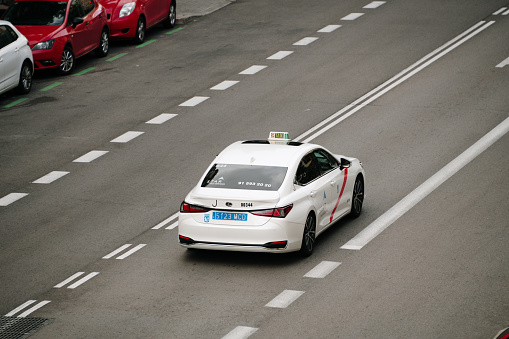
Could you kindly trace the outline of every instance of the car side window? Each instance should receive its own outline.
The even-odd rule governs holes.
[[[318,149],[313,152],[317,160],[320,167],[322,173],[326,173],[340,166],[338,162],[331,154],[326,151],[322,149]]]
[[[79,0],[72,0],[69,10],[68,22],[67,23],[68,25],[72,25],[74,19],[77,18],[81,18],[84,16],[83,9]]]
[[[0,25],[0,49],[5,47],[17,40],[18,36],[17,35],[10,27],[6,25],[2,25],[1,27]]]
[[[298,166],[295,179],[295,183],[299,185],[305,185],[317,178],[321,175],[320,165],[319,164],[314,153],[315,152],[310,152],[301,159]]]
[[[95,5],[94,1],[92,0],[80,0],[83,10],[83,15],[87,15],[88,14],[94,9]]]

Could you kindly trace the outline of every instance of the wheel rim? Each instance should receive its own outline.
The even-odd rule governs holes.
[[[311,252],[313,250],[315,238],[315,225],[313,215],[309,214],[306,220],[303,237],[303,247],[304,245],[307,251],[307,252]]]
[[[22,70],[21,79],[24,90],[26,90],[30,89],[32,81],[32,74],[31,70],[29,66],[24,66]]]
[[[66,48],[63,52],[61,64],[61,70],[64,72],[68,72],[72,69],[74,61],[74,59],[73,55],[71,51],[67,49]]]
[[[176,20],[175,6],[172,3],[170,6],[169,14],[168,18],[171,25],[174,25]]]
[[[353,208],[356,214],[359,214],[362,208],[363,200],[363,181],[359,179],[355,182],[353,194]]]
[[[108,52],[109,46],[109,42],[108,33],[105,31],[104,30],[101,36],[101,49],[103,53],[104,54],[106,54]]]
[[[139,42],[144,40],[144,34],[145,36],[144,29],[144,24],[143,20],[140,19],[140,20],[138,24],[137,34]]]

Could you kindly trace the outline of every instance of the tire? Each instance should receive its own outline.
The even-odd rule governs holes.
[[[136,34],[133,40],[135,44],[139,44],[143,43],[145,39],[146,27],[144,18],[141,15],[140,18],[138,20],[136,28]]]
[[[356,218],[361,214],[364,197],[364,183],[363,179],[361,175],[359,175],[356,179],[353,190],[352,195],[352,202],[351,211],[350,213],[351,217]]]
[[[310,213],[307,217],[303,232],[302,241],[300,252],[301,256],[307,257],[311,255],[314,249],[315,238],[316,234],[316,219],[314,214]]]
[[[165,19],[163,23],[165,27],[169,28],[173,28],[175,26],[176,20],[176,5],[174,1],[171,1],[169,9],[168,17]]]
[[[72,71],[74,67],[75,61],[75,57],[71,47],[70,46],[66,46],[63,51],[62,56],[61,64],[59,65],[58,70],[57,72],[61,75],[69,75]]]
[[[99,46],[96,48],[94,52],[97,57],[106,57],[109,51],[109,35],[108,31],[105,27],[101,33],[101,34]]]
[[[31,62],[27,60],[23,64],[21,68],[20,77],[18,86],[15,90],[20,94],[26,94],[30,92],[32,86],[33,70]]]

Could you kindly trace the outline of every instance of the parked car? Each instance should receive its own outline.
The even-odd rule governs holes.
[[[109,30],[105,8],[96,0],[15,0],[4,14],[3,19],[11,22],[21,32],[26,36],[32,49],[36,69],[43,69],[54,68],[61,74],[65,75],[70,74],[74,67],[76,59],[92,51],[99,57],[107,56],[109,49]]]
[[[176,0],[105,0],[101,2],[106,9],[111,30],[110,34],[111,38],[124,38],[131,39],[138,44],[144,42],[146,30],[162,22],[168,28],[174,27],[176,20]]]
[[[32,84],[32,77],[34,69],[32,52],[26,38],[9,22],[0,20],[0,94],[15,88],[20,94],[25,94],[30,91]]]

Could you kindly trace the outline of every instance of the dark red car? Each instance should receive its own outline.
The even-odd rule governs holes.
[[[165,26],[170,28],[174,26],[176,21],[176,0],[101,0],[102,5],[106,8],[111,32],[110,34],[111,38],[124,38],[131,39],[138,44],[142,43],[145,39],[145,33],[147,29],[162,22]]]
[[[35,69],[55,68],[59,73],[65,75],[71,73],[75,63],[75,59],[93,51],[100,57],[106,56],[109,50],[109,29],[105,8],[96,0],[15,0],[4,14],[3,19],[9,21],[29,40],[29,44],[32,49]]]

